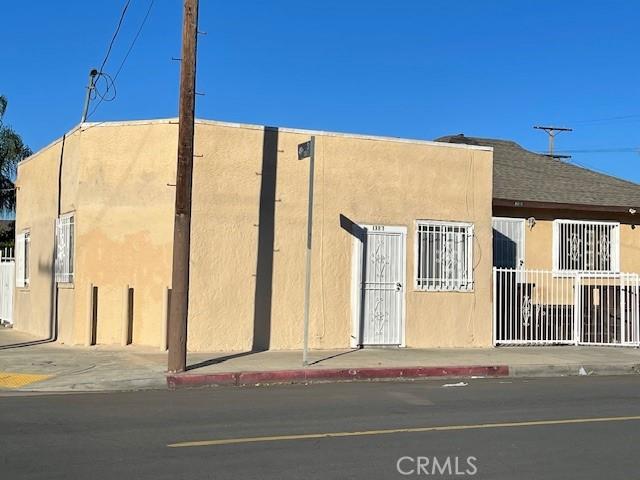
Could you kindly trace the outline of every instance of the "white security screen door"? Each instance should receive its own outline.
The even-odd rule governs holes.
[[[525,265],[524,240],[525,230],[525,219],[497,217],[493,217],[493,266],[500,268],[523,269]]]
[[[378,225],[363,226],[356,247],[354,271],[355,297],[354,333],[358,345],[403,345],[403,327],[405,276],[405,249],[406,229],[402,227],[393,227]]]

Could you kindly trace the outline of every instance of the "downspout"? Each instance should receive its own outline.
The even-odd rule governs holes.
[[[58,312],[59,290],[58,284],[56,280],[55,264],[56,260],[57,244],[57,236],[54,229],[54,244],[52,270],[53,294],[52,317],[50,337],[50,341],[55,342],[58,337]],[[57,214],[56,218],[59,218],[61,214],[61,203],[62,185],[63,165],[65,144],[66,138],[66,133],[62,137],[59,165],[58,178],[57,201]]]

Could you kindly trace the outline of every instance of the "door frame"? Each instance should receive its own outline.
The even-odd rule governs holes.
[[[493,220],[504,220],[519,221],[521,224],[522,254],[522,265],[517,266],[516,269],[526,269],[526,227],[527,219],[520,217],[493,216],[492,217],[492,236],[493,234]],[[492,243],[492,249],[493,247],[493,241]],[[494,253],[492,250],[492,255]],[[492,264],[493,266],[493,259]]]
[[[407,256],[407,227],[405,226],[374,224],[357,224],[353,226],[351,282],[351,323],[350,348],[357,348],[363,345],[360,343],[362,338],[360,329],[361,321],[361,300],[362,296],[361,287],[362,282],[363,244],[356,229],[364,229],[367,231],[382,231],[390,233],[397,233],[401,234],[402,255],[401,262],[402,272],[401,277],[402,285],[400,327],[400,342],[399,347],[406,347],[406,295],[407,285],[406,281],[407,263],[406,254]]]

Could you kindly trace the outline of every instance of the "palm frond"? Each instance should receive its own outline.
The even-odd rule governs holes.
[[[3,217],[15,211],[16,199],[15,185],[14,181],[16,177],[17,164],[24,159],[32,154],[31,149],[23,142],[21,137],[10,127],[3,124],[2,120],[7,108],[8,101],[4,95],[0,95],[0,216]]]

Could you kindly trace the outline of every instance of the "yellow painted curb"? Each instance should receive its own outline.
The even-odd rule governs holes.
[[[21,373],[0,371],[0,388],[5,388],[14,389],[18,388],[53,377],[52,375]]]

